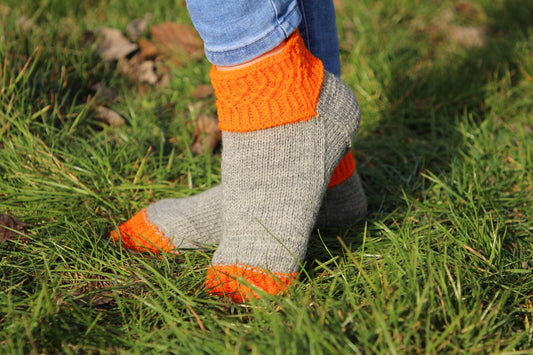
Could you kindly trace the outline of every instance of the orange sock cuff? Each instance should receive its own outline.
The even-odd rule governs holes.
[[[237,132],[248,132],[308,120],[317,115],[315,110],[318,100],[324,75],[324,70],[322,62],[307,50],[301,37],[296,30],[288,39],[282,51],[244,68],[226,71],[220,71],[214,65],[210,72],[210,76],[217,100],[219,127],[222,131]]]
[[[119,232],[115,230],[111,233],[110,237],[117,242],[121,242],[123,247],[130,250],[140,252],[150,252],[154,254],[158,254],[162,251],[170,252],[175,248],[170,241],[157,226],[150,222],[147,216],[146,208],[144,208],[130,219],[118,227]]]
[[[331,177],[329,182],[328,187],[329,188],[336,186],[342,183],[352,176],[356,169],[356,163],[353,154],[352,150],[347,154],[343,157],[335,169]]]
[[[246,265],[214,265],[209,268],[206,277],[206,287],[209,293],[220,296],[230,297],[234,302],[242,302],[251,298],[259,298],[258,294],[245,284],[253,285],[272,295],[277,294],[285,290],[297,277],[299,273],[284,274],[286,273],[268,273],[258,268],[251,267]]]

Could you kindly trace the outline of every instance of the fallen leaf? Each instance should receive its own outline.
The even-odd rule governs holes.
[[[100,99],[107,102],[114,101],[119,97],[119,94],[114,90],[106,86],[99,82],[90,86],[90,88],[97,96]]]
[[[137,41],[140,37],[146,33],[148,27],[148,23],[151,21],[152,15],[148,13],[144,17],[136,19],[132,21],[127,25],[126,30],[128,37],[131,41]]]
[[[103,106],[99,106],[94,113],[94,118],[111,126],[115,127],[120,126],[126,123],[125,119],[120,114],[115,111]]]
[[[454,4],[454,8],[456,12],[462,14],[466,16],[472,16],[473,13],[474,15],[474,11],[473,4],[469,2],[465,1],[459,1],[455,3]]]
[[[118,60],[124,58],[134,51],[138,49],[138,45],[131,42],[117,29],[109,28],[101,28],[94,31],[98,39],[97,52],[104,60]]]
[[[115,302],[114,298],[107,296],[113,294],[110,292],[102,292],[102,295],[96,294],[83,294],[76,290],[73,294],[74,298],[74,302],[79,305],[86,306],[90,306],[98,308],[106,308],[114,305]]]
[[[203,41],[195,29],[191,26],[169,22],[155,25],[151,27],[150,33],[154,42],[162,47],[163,51],[167,52],[176,62],[183,62],[189,59],[197,60],[203,56]]]
[[[159,80],[156,86],[158,89],[162,89],[167,87],[170,83],[170,81],[171,77],[169,72],[167,71],[162,72],[164,73],[160,73],[161,70],[158,71],[159,76]]]
[[[205,84],[196,86],[190,97],[192,98],[199,99],[203,99],[208,97],[214,94],[214,89],[211,84]]]
[[[136,73],[135,73],[138,81],[142,83],[147,83],[151,85],[157,84],[158,78],[155,72],[155,63],[152,61],[143,61],[136,69]]]
[[[204,114],[199,114],[196,121],[195,128],[194,141],[191,147],[191,151],[198,154],[202,154],[207,151],[213,151],[221,141],[221,132],[218,126],[218,119],[213,117],[208,116]]]
[[[457,43],[465,47],[469,48],[480,47],[484,45],[486,41],[486,36],[487,32],[485,28],[465,26],[451,26],[449,30],[450,38]]]
[[[155,59],[157,56],[162,54],[158,47],[151,41],[147,39],[143,38],[141,38],[138,43],[140,50],[140,56],[143,60],[150,59]]]
[[[28,224],[17,221],[13,216],[6,214],[0,213],[0,244],[8,240],[20,239],[23,235],[21,233],[25,227],[29,226]]]
[[[117,65],[119,70],[123,75],[127,75],[132,82],[143,84],[148,84],[153,85],[157,84],[159,79],[156,73],[155,62],[150,60],[146,61],[141,58],[140,53],[136,53],[133,57],[129,58],[123,58],[119,60]]]

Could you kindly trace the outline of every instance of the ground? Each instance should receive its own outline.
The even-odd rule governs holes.
[[[198,193],[220,183],[220,155],[217,149],[193,153],[197,115],[215,116],[212,94],[192,95],[197,88],[208,83],[209,62],[195,56],[155,61],[156,82],[141,82],[120,70],[120,62],[103,60],[92,35],[97,28],[114,28],[126,35],[128,26],[135,19],[148,18],[148,27],[139,37],[151,41],[150,27],[170,21],[191,26],[183,1],[36,1],[6,0],[0,6],[0,212],[4,226],[0,234],[0,346],[5,353],[363,353],[529,353],[533,344],[533,164],[532,113],[533,71],[533,1],[494,0],[462,1],[336,1],[344,79],[359,99],[363,114],[354,154],[369,198],[369,216],[349,228],[316,231],[298,284],[286,294],[237,305],[208,295],[202,286],[213,249],[157,257],[129,254],[107,238],[110,231],[144,206],[163,197],[183,197]],[[124,119],[116,125],[95,114],[103,106]]]

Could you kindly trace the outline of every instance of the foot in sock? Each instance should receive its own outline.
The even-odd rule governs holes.
[[[197,195],[179,199],[164,199],[156,202],[143,209],[111,233],[110,237],[117,242],[121,243],[124,248],[136,252],[150,252],[157,255],[160,251],[175,252],[180,249],[193,249],[211,246],[218,243],[222,234],[221,201],[220,187],[218,186]]]
[[[200,194],[186,198],[174,199],[164,199],[156,202],[143,209],[111,233],[111,237],[125,248],[137,252],[149,251],[156,254],[161,251],[174,252],[179,249],[189,249],[206,248],[220,243],[222,236],[222,190],[220,184]],[[336,169],[334,175],[338,175],[338,180],[331,179],[322,202],[314,228],[339,227],[348,226],[353,223],[356,219],[364,216],[367,210],[366,199],[359,176],[355,170],[352,153],[350,151]],[[341,166],[344,161],[348,161],[347,166]]]
[[[225,72],[212,68],[211,77],[217,98],[220,126],[223,132],[222,173],[222,240],[214,255],[207,275],[206,286],[212,294],[227,296],[238,302],[258,295],[258,289],[273,294],[280,292],[295,280],[306,252],[310,234],[317,219],[322,200],[334,169],[351,148],[353,138],[359,126],[359,107],[353,94],[339,79],[323,70],[322,63],[307,51],[299,35],[295,33],[288,40],[282,52],[243,69]]]

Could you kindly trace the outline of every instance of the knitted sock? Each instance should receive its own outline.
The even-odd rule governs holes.
[[[339,79],[323,70],[322,63],[308,52],[297,32],[288,39],[282,52],[247,67],[230,71],[219,71],[214,67],[211,72],[211,80],[215,90],[221,130],[223,134],[222,173],[222,217],[223,235],[207,274],[206,286],[212,294],[229,296],[235,301],[256,297],[258,288],[272,294],[283,291],[297,276],[301,262],[305,255],[310,234],[318,215],[320,206],[334,169],[351,148],[353,138],[359,126],[359,107],[353,94]]]
[[[157,254],[162,250],[170,252],[180,249],[192,249],[205,248],[220,243],[222,236],[222,208],[221,204],[222,190],[220,185],[197,195],[185,198],[175,199],[164,199],[156,202],[143,209],[111,233],[111,238],[118,242],[122,242],[123,247],[136,252],[143,252],[147,251]],[[341,161],[334,172],[322,201],[319,213],[314,228],[337,227],[350,226],[356,219],[364,216],[367,210],[366,199],[360,178],[355,170],[355,163],[351,151]]]
[[[124,248],[138,252],[149,252],[157,254],[161,251],[175,252],[179,249],[192,249],[210,246],[217,243],[221,235],[221,195],[219,187],[215,187],[200,194],[186,198],[176,199],[164,199],[150,205],[139,212],[126,222],[119,226],[117,230],[112,231],[110,237],[117,242],[121,242]]]

